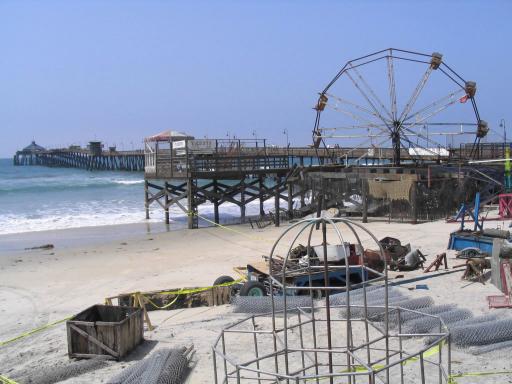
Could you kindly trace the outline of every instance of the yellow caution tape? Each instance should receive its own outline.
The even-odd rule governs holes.
[[[225,226],[215,222],[207,218],[196,213],[190,212],[191,211],[187,212],[188,217],[189,216],[196,216],[201,219],[220,228],[236,233],[253,240],[264,241],[274,243],[271,240],[260,237],[249,235],[241,231],[236,230],[236,229]]]
[[[3,384],[18,384],[18,383],[4,376],[0,375],[0,383]]]
[[[342,371],[345,372],[365,372],[368,370],[365,366],[359,365],[353,367],[349,370]],[[377,370],[381,369],[385,367],[384,365],[380,365],[376,364],[376,365],[371,366],[372,369]]]
[[[45,325],[34,329],[19,335],[11,339],[3,341],[0,342],[0,347],[1,347],[7,344],[23,338],[33,334],[44,330],[59,324],[72,318],[71,317],[71,316]]]
[[[237,284],[243,281],[243,279],[238,279],[231,282],[228,282],[212,286],[196,288],[188,289],[182,289],[174,291],[170,291],[156,292],[159,294],[170,295],[174,295],[187,294],[201,292],[213,289],[214,287],[218,287],[229,286]]]
[[[145,298],[152,306],[158,309],[164,309],[168,308],[175,303],[180,295],[183,295],[195,293],[207,291],[212,289],[215,287],[222,287],[231,286],[239,283],[243,281],[243,279],[238,279],[231,282],[228,282],[212,286],[188,289],[181,289],[173,291],[169,291],[155,292],[155,294],[164,295],[176,295],[176,298],[172,302],[167,304],[163,306],[159,306],[156,304],[146,295],[142,293],[135,293],[132,295],[138,294]]]
[[[423,353],[423,357],[429,357],[438,354],[441,346],[445,343],[444,342],[443,340],[442,342],[428,349],[428,350]],[[421,358],[418,357],[412,357],[402,362],[402,365],[406,365],[408,362],[412,362],[417,361]]]
[[[464,373],[454,374],[450,375],[449,379],[447,384],[457,384],[455,378],[469,377],[486,376],[497,375],[512,374],[512,371],[491,371],[487,372],[476,372]]]
[[[176,296],[173,301],[163,306],[159,306],[153,302],[150,298],[142,294],[140,294],[145,300],[155,308],[156,308],[161,310],[166,309],[173,305],[177,300],[179,297],[179,295]]]

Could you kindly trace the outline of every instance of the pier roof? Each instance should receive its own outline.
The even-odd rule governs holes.
[[[171,141],[188,140],[192,140],[195,138],[194,137],[188,134],[182,132],[171,130],[167,130],[152,136],[146,137],[145,141]]]
[[[32,141],[30,145],[26,146],[23,150],[25,152],[37,152],[46,151],[46,149],[45,148],[41,146],[36,144],[35,141]]]

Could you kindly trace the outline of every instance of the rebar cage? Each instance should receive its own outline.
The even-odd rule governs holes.
[[[302,220],[286,229],[277,240],[272,248],[269,259],[269,281],[272,305],[272,313],[247,317],[223,329],[212,347],[215,383],[350,383],[448,383],[450,372],[450,340],[446,325],[439,317],[411,309],[390,306],[386,259],[383,248],[373,234],[362,225],[343,218],[320,218]],[[369,240],[378,247],[383,267],[381,271],[369,267],[367,259],[361,251],[359,265],[349,265],[344,238],[353,240],[363,250],[363,241]],[[298,266],[290,263],[290,253],[301,237],[307,237],[308,256],[314,240],[320,238],[323,251],[323,261],[314,266],[313,257],[307,257],[307,265]],[[402,320],[406,317],[426,317],[436,324],[435,331],[423,334],[417,333],[402,333]],[[330,286],[329,275],[332,271],[344,270],[347,277],[359,267],[361,281],[356,283],[347,278],[345,287]],[[310,295],[309,307],[289,308],[286,304],[287,297],[306,292]],[[334,265],[327,262],[328,252],[326,247],[336,243],[340,244],[345,262]],[[291,235],[292,239],[289,245],[280,270],[273,269],[277,248],[283,249],[281,242]],[[296,286],[290,277],[301,272],[309,277],[309,286]],[[281,311],[276,310],[273,293],[283,295],[284,304]],[[311,276],[320,271],[324,274],[324,285],[313,284]],[[370,301],[372,291],[374,299],[377,288],[382,291],[383,305],[374,305],[375,300]],[[425,346],[420,340],[428,336],[428,342]],[[328,234],[336,240],[328,242]]]

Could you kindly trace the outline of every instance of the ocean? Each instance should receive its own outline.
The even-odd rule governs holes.
[[[133,172],[91,171],[69,168],[53,168],[37,166],[14,166],[11,159],[0,159],[0,235],[50,230],[148,222],[145,218],[144,203],[144,180],[143,173]],[[170,209],[171,229],[186,228],[187,217],[176,205]],[[238,217],[240,212],[236,204],[224,203],[220,208],[221,221],[228,222]],[[163,222],[164,213],[161,207],[156,203],[151,206],[149,223]],[[209,219],[213,219],[213,204],[205,203],[199,207],[199,214]],[[259,211],[258,201],[254,201],[246,207],[246,215],[257,215]],[[265,202],[265,210],[273,209],[273,200]],[[202,221],[201,226],[210,225]],[[282,201],[283,206],[287,203]]]
[[[36,166],[13,166],[11,159],[0,159],[0,234],[4,234],[48,230],[91,226],[132,223],[142,221],[144,217],[143,185],[144,181],[142,173],[96,171],[97,172],[68,168],[52,168]]]

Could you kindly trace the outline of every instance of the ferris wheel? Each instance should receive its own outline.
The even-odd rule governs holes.
[[[441,53],[426,54],[392,48],[388,48],[347,62],[320,94],[315,108],[317,112],[313,135],[314,148],[319,148],[322,143],[327,148],[342,148],[341,156],[354,157],[357,149],[392,148],[392,165],[400,165],[404,152],[413,160],[420,160],[426,156],[437,156],[446,155],[450,149],[465,141],[473,140],[469,156],[473,157],[481,140],[489,130],[487,123],[480,118],[475,98],[477,88],[475,81],[467,81],[446,64]]]

